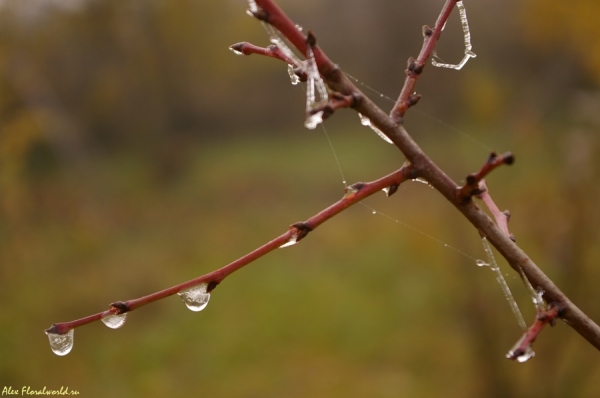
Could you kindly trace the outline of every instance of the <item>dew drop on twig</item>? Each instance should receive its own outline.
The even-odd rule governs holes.
[[[243,52],[236,49],[232,47],[229,47],[229,48],[235,55],[242,56],[243,54]]]
[[[182,299],[189,310],[196,312],[202,311],[207,305],[210,298],[210,294],[207,290],[208,283],[202,283],[177,293]]]
[[[47,332],[46,333],[49,339],[50,347],[55,354],[60,356],[64,356],[68,354],[72,350],[74,342],[74,329],[70,329],[67,333],[63,334],[59,334]]]
[[[521,355],[517,357],[517,361],[521,363],[525,362],[534,357],[535,355],[535,353],[531,346],[528,346],[528,347],[525,352]]]
[[[433,189],[434,187],[426,180],[422,178],[418,177],[413,179],[410,181],[421,183],[426,185]]]
[[[124,314],[111,314],[101,318],[102,322],[108,327],[112,329],[117,329],[121,327],[125,324],[127,317],[127,313],[122,313]]]
[[[527,361],[535,356],[535,352],[530,344],[525,351],[520,355],[516,357],[516,360],[521,363],[523,363]],[[512,350],[507,353],[506,357],[510,359],[515,359],[515,350]]]
[[[279,248],[283,248],[288,247],[294,245],[299,242],[298,241],[297,239],[298,237],[298,233],[294,233],[287,242],[280,246]]]
[[[393,145],[393,141],[380,130],[372,124],[369,118],[365,116],[360,113],[358,113],[360,119],[361,125],[370,127],[377,135],[385,141]]]

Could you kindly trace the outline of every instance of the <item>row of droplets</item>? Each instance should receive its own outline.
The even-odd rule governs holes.
[[[202,283],[181,291],[177,293],[181,298],[189,310],[196,312],[202,311],[208,304],[211,294],[207,291],[208,283]],[[48,336],[51,350],[57,355],[61,356],[65,356],[72,350],[74,342],[74,329],[70,329],[67,333],[63,334],[53,333],[46,331]],[[111,313],[101,318],[102,322],[108,327],[112,329],[117,329],[123,326],[127,319],[127,313],[115,314]]]

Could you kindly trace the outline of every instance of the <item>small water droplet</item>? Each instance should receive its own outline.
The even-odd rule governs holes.
[[[323,111],[320,111],[316,113],[309,116],[305,121],[304,126],[308,129],[312,130],[316,128],[317,126],[323,122]]]
[[[489,264],[482,260],[481,259],[477,259],[476,261],[476,265],[480,267],[487,266],[489,266]]]
[[[358,115],[360,119],[361,125],[366,126],[370,126],[371,124],[370,119],[360,113],[358,113]]]
[[[301,25],[297,24],[295,25],[297,30],[301,32],[303,31],[303,27]]]
[[[127,313],[122,313],[124,314],[114,314],[108,315],[102,318],[101,319],[104,324],[108,327],[112,329],[117,329],[121,327],[125,324],[127,317]]]
[[[295,73],[293,65],[289,64],[288,63],[288,68],[287,68],[290,79],[292,85],[297,85],[300,81],[299,77]]]
[[[297,242],[298,234],[296,233],[294,233],[287,242],[279,247],[279,248],[283,248],[291,246],[296,244],[298,241]]]
[[[376,215],[377,213],[376,209],[375,211],[374,209],[372,212],[373,215]]]
[[[209,301],[210,297],[210,293],[207,292],[208,283],[202,283],[177,293],[182,299],[189,310],[196,312],[202,311],[207,305]]]
[[[388,137],[380,130],[372,124],[369,118],[365,116],[360,113],[358,113],[358,115],[360,119],[361,125],[370,127],[377,135],[385,141],[393,145],[393,141]]]
[[[232,47],[229,47],[229,48],[235,55],[239,55],[240,56],[244,55],[243,52],[236,49]]]
[[[67,355],[71,351],[73,347],[74,339],[74,329],[70,329],[67,333],[63,334],[59,334],[46,332],[49,338],[50,346],[52,350],[56,355],[63,356]]]
[[[534,351],[531,346],[528,346],[524,353],[517,357],[516,360],[521,363],[523,363],[527,361],[535,356],[535,352]],[[507,354],[507,357],[511,358],[514,357],[514,352],[512,351]]]

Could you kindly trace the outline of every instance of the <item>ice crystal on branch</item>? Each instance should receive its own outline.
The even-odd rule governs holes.
[[[465,48],[464,55],[463,59],[457,64],[450,64],[437,62],[435,59],[436,56],[435,51],[432,58],[432,65],[437,67],[448,68],[452,69],[459,70],[468,62],[469,58],[475,58],[476,54],[472,51],[471,38],[467,17],[466,10],[462,1],[458,1],[456,5],[458,9],[464,37]]]

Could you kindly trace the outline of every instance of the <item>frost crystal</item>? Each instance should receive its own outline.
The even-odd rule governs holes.
[[[436,57],[435,51],[432,58],[432,65],[439,67],[452,69],[459,70],[468,62],[469,58],[475,58],[476,54],[472,51],[471,38],[467,17],[466,10],[462,1],[458,1],[456,5],[458,9],[461,23],[463,31],[465,47],[464,56],[460,63],[456,64],[450,64],[437,62],[434,58]]]

